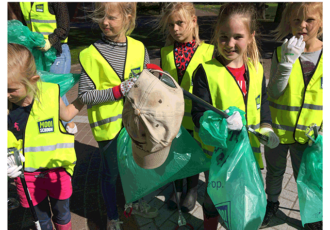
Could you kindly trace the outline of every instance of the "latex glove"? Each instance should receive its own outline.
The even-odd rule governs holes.
[[[45,39],[45,43],[46,42],[44,47],[39,47],[38,49],[44,52],[48,51],[51,47],[52,46],[48,39]]]
[[[20,165],[18,166],[15,161],[14,155],[13,154],[9,154],[7,158],[7,176],[11,178],[15,178],[21,175],[22,172],[20,171],[22,167],[22,165]],[[25,157],[20,153],[19,155],[21,162],[25,162]]]
[[[120,84],[120,90],[123,96],[126,96],[137,80],[139,78],[135,77],[133,77],[125,81]]]
[[[277,136],[271,128],[261,128],[260,131],[260,133],[268,137],[268,141],[267,143],[264,141],[260,139],[260,142],[265,145],[272,149],[278,146],[280,141],[279,140],[278,136]]]
[[[303,37],[302,34],[298,40],[294,35],[290,40],[286,39],[285,39],[281,47],[281,63],[287,63],[294,64],[295,61],[299,58],[301,54],[304,50],[305,46],[305,42],[303,41]]]
[[[227,125],[228,129],[233,130],[241,130],[243,126],[242,119],[240,113],[237,111],[235,111],[232,115],[227,118],[226,117]],[[228,110],[224,111],[227,113],[230,111]]]

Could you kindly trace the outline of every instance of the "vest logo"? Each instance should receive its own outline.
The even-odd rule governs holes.
[[[323,89],[323,77],[321,77],[321,89]]]
[[[39,4],[41,5],[36,5],[36,11],[39,12],[44,12],[44,8],[43,4]]]
[[[38,122],[39,132],[41,133],[45,133],[54,132],[54,125],[53,118],[48,119],[43,121]]]
[[[256,100],[256,104],[257,110],[260,109],[260,103],[261,105],[260,100],[260,95],[258,95],[255,100]]]
[[[139,67],[131,69],[131,73],[129,74],[129,78],[133,77],[137,77],[140,72],[141,72],[141,68]]]
[[[231,229],[231,215],[230,217],[231,211],[231,205],[230,201],[225,202],[221,203],[215,205],[218,212],[221,216],[225,223],[228,229]]]

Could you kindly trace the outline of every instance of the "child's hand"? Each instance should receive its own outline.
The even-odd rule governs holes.
[[[44,47],[37,48],[40,50],[44,52],[48,51],[51,47],[52,46],[48,39],[45,39],[45,43],[46,42]]]
[[[17,166],[17,165],[15,161],[14,155],[13,154],[9,154],[7,158],[7,176],[11,178],[15,178],[22,174],[21,170],[22,166],[23,165]],[[23,162],[25,161],[25,157],[20,153],[19,155],[21,162]]]
[[[120,90],[123,96],[126,96],[137,80],[139,78],[134,77],[132,78],[131,78],[125,81],[120,84]]]
[[[278,137],[271,128],[261,128],[260,131],[260,133],[266,136],[268,136],[268,141],[267,143],[264,141],[260,139],[260,142],[265,145],[272,149],[278,146],[279,144],[279,139]]]
[[[237,111],[235,111],[232,115],[227,118],[226,117],[227,125],[228,129],[231,130],[241,130],[243,126],[242,119],[242,118],[239,112]],[[230,111],[228,110],[224,111],[227,113]]]
[[[304,50],[305,46],[305,42],[303,41],[303,37],[302,34],[298,40],[294,35],[290,40],[286,39],[285,39],[281,47],[281,63],[287,63],[294,64],[294,63],[298,58]]]

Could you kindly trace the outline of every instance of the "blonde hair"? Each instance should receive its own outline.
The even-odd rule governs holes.
[[[40,92],[38,88],[37,84],[31,84],[30,80],[33,76],[37,75],[37,71],[34,57],[33,56],[29,49],[24,46],[19,44],[9,43],[8,46],[8,80],[21,83],[26,87],[28,93],[32,93],[33,97],[40,99]],[[8,113],[12,108],[12,103],[8,101]]]
[[[284,9],[280,23],[276,29],[273,32],[277,41],[280,41],[285,37],[291,33],[290,19],[295,16],[302,10],[304,14],[305,15],[306,15],[308,11],[314,11],[316,10],[319,15],[320,25],[321,23],[317,36],[319,38],[322,36],[323,32],[323,3],[321,2],[296,2],[294,3],[288,3],[285,9]]]
[[[174,39],[169,32],[168,27],[169,20],[170,16],[174,14],[174,13],[178,13],[181,18],[186,20],[188,22],[188,26],[187,28],[188,30],[192,30],[192,34],[194,38],[196,43],[196,47],[204,41],[200,41],[199,34],[199,27],[197,22],[196,21],[196,25],[193,29],[192,26],[192,20],[195,15],[197,19],[197,17],[195,11],[195,9],[193,3],[187,2],[174,2],[167,4],[161,15],[159,22],[158,20],[158,25],[156,29],[160,28],[162,33],[167,35],[166,38],[166,42],[165,46],[171,45],[174,44]]]
[[[243,61],[246,66],[249,62],[247,61],[250,59],[257,72],[260,58],[260,54],[256,38],[258,26],[257,25],[257,17],[256,10],[253,4],[249,3],[226,3],[220,7],[218,16],[217,21],[211,42],[217,49],[218,54],[220,55],[219,50],[220,43],[219,39],[220,27],[230,16],[235,15],[239,15],[244,22],[246,26],[247,30],[251,35],[255,32],[255,36],[252,37],[252,43],[248,44],[247,51],[243,55]]]
[[[128,36],[132,33],[135,27],[136,13],[137,3],[135,2],[96,2],[95,5],[95,9],[92,13],[87,16],[92,19],[92,21],[98,24],[102,22],[105,18],[109,12],[113,11],[113,9],[118,9],[122,17],[123,21],[123,27],[118,34],[123,34],[123,33]],[[128,16],[130,15],[131,17]]]

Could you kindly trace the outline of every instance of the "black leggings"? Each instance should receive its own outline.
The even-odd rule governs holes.
[[[50,198],[46,197],[44,200],[34,207],[35,210],[40,223],[41,227],[42,230],[52,230],[53,228],[51,220],[51,213],[50,208],[51,208],[53,215],[53,221],[58,224],[63,225],[69,223],[71,219],[71,215],[69,205],[69,198],[65,200],[59,200],[54,198],[48,197]],[[50,199],[50,205],[49,202]]]

